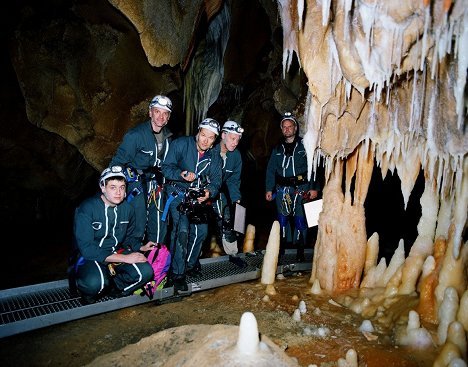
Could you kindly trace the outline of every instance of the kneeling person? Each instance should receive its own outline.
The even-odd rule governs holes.
[[[129,295],[153,279],[153,269],[142,252],[150,250],[155,244],[151,241],[142,246],[140,238],[135,236],[135,213],[133,207],[125,200],[126,184],[126,179],[121,166],[114,166],[103,170],[99,182],[101,193],[85,200],[75,211],[74,226],[74,237],[75,245],[79,253],[75,267],[76,285],[86,303],[94,303],[100,296],[108,294],[116,297]]]

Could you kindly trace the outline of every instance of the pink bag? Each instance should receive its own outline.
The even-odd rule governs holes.
[[[154,275],[154,281],[148,282],[145,286],[145,290],[149,298],[152,299],[155,291],[157,289],[163,288],[165,281],[163,282],[165,279],[169,270],[171,263],[171,256],[170,252],[165,244],[161,243],[157,243],[155,247],[151,250],[147,257],[147,261],[149,262],[153,269]]]

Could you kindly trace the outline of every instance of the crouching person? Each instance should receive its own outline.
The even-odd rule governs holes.
[[[142,252],[150,250],[155,244],[151,241],[142,246],[140,238],[134,236],[135,222],[135,215],[133,207],[125,200],[126,194],[126,179],[121,166],[114,166],[103,170],[99,182],[101,193],[85,200],[75,211],[74,226],[74,239],[78,257],[74,269],[77,288],[81,294],[84,303],[93,303],[102,296],[107,295],[118,297],[129,295],[153,279],[153,269]]]

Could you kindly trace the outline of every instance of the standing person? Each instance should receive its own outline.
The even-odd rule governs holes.
[[[75,271],[76,285],[82,296],[85,303],[94,303],[101,295],[108,294],[116,297],[129,295],[148,282],[153,278],[153,269],[142,252],[150,250],[155,244],[151,241],[142,246],[140,237],[135,236],[135,215],[133,207],[125,201],[126,189],[126,179],[121,166],[113,166],[104,170],[101,174],[99,182],[101,193],[85,200],[75,211],[74,224],[74,238],[75,246],[78,251],[78,260],[75,265]]]
[[[241,199],[240,184],[241,186],[242,158],[240,152],[236,149],[245,130],[235,121],[227,120],[222,127],[221,140],[213,149],[222,157],[222,183],[219,195],[213,206],[214,210],[217,215],[217,229],[218,241],[222,243],[224,251],[228,255],[230,261],[241,268],[248,265],[241,257],[237,256],[238,252],[237,236],[233,228],[234,223],[233,212],[233,204],[240,203]]]
[[[307,158],[302,139],[298,134],[298,123],[293,114],[286,112],[280,123],[283,139],[272,151],[267,167],[266,176],[266,201],[273,201],[275,191],[276,195],[277,216],[281,230],[281,253],[284,253],[286,243],[292,239],[293,246],[297,246],[297,261],[304,261],[304,248],[307,243],[307,225],[302,201],[315,199],[318,195],[318,183],[314,179],[307,181]]]
[[[163,95],[156,95],[149,104],[149,114],[150,120],[142,123],[131,129],[126,133],[120,146],[111,161],[110,166],[119,165],[124,167],[128,182],[127,193],[127,201],[135,208],[136,222],[135,235],[143,240],[145,236],[145,230],[147,240],[158,243],[165,243],[166,239],[167,227],[165,222],[161,220],[162,212],[164,208],[164,195],[162,195],[162,189],[164,182],[164,178],[161,172],[161,163],[168,151],[172,133],[166,126],[170,118],[172,107],[171,99]]]
[[[188,288],[186,281],[186,262],[198,258],[201,248],[191,248],[188,256],[188,239],[192,221],[192,230],[196,232],[197,239],[196,243],[201,245],[208,235],[207,200],[216,196],[221,184],[221,157],[211,149],[219,133],[220,128],[217,120],[206,118],[198,124],[198,133],[194,136],[187,136],[176,139],[171,143],[168,153],[162,164],[162,171],[167,181],[164,190],[168,198],[164,212],[165,217],[169,211],[173,226],[171,234],[170,249],[172,257],[171,274],[176,292],[186,292]]]

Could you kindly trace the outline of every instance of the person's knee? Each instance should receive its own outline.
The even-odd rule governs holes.
[[[78,290],[84,294],[90,296],[95,296],[99,294],[100,292],[105,286],[98,277],[91,277],[89,276],[84,278],[78,277],[76,281]]]
[[[140,271],[142,275],[142,280],[145,284],[146,283],[150,281],[153,280],[154,276],[154,272],[152,266],[148,263],[141,263],[140,270]]]
[[[178,239],[179,244],[183,246],[186,246],[188,242],[188,232],[184,231],[180,231],[182,232],[179,232]]]
[[[307,225],[306,218],[302,216],[295,216],[294,219],[296,229],[300,231],[307,230],[308,226]]]

